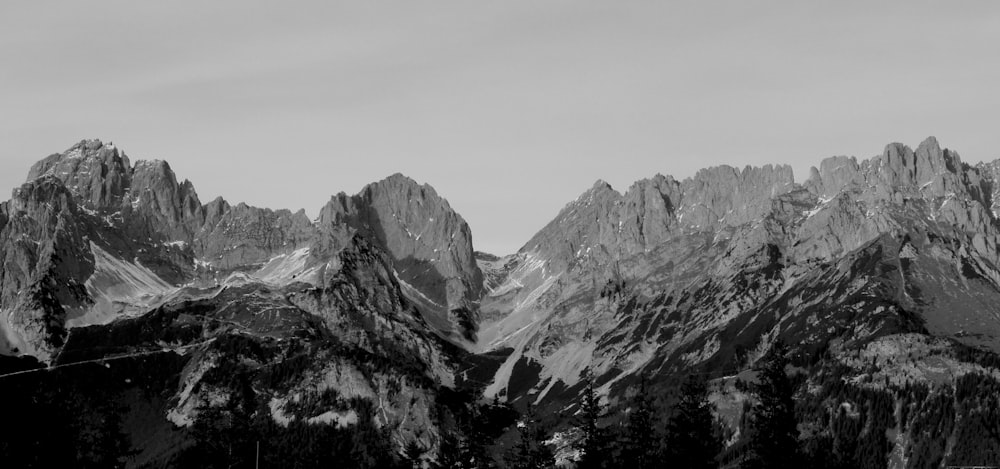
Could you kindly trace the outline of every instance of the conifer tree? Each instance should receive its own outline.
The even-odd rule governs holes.
[[[404,447],[404,461],[407,466],[412,469],[419,469],[423,467],[423,460],[427,450],[421,446],[416,440],[412,440]]]
[[[493,460],[489,453],[487,446],[488,437],[481,422],[484,418],[483,412],[478,406],[474,406],[470,413],[470,418],[462,422],[461,429],[464,437],[459,444],[459,455],[457,469],[487,469],[494,466]]]
[[[741,467],[749,469],[781,469],[798,467],[799,454],[797,425],[793,397],[794,392],[793,385],[786,372],[788,347],[779,341],[758,363],[755,369],[757,375],[756,382],[751,384],[751,390],[756,400],[752,407],[749,422],[749,438],[746,455]]]
[[[705,380],[695,375],[691,375],[682,383],[680,400],[674,405],[668,422],[665,454],[673,466],[688,469],[710,469],[718,466],[716,458],[722,449],[722,443],[715,430],[715,424],[711,405],[708,400],[708,389]]]
[[[462,460],[461,441],[456,437],[450,433],[443,434],[437,459],[433,467],[441,469],[460,469]]]
[[[655,415],[652,400],[648,393],[646,379],[642,377],[638,391],[633,398],[630,405],[631,409],[626,420],[621,443],[620,466],[632,469],[643,469],[659,467],[661,459],[658,434],[656,430]]]
[[[548,433],[536,413],[533,407],[529,405],[522,421],[517,424],[519,438],[516,444],[508,454],[506,460],[508,469],[547,469],[555,466],[555,458],[551,449],[546,443]]]
[[[577,418],[578,426],[584,434],[577,447],[583,454],[577,463],[577,469],[594,469],[611,467],[609,452],[608,430],[598,427],[598,421],[605,416],[605,410],[600,403],[600,398],[594,389],[592,377],[588,372],[584,377],[586,384],[580,407],[580,413]]]

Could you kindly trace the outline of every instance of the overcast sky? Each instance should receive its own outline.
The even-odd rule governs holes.
[[[217,196],[274,208],[304,208],[312,215],[336,192],[355,193],[366,184],[398,171],[434,186],[471,225],[477,249],[503,254],[515,251],[562,208],[600,177],[623,191],[635,180],[661,173],[683,178],[708,165],[791,164],[800,182],[823,157],[835,155],[873,156],[894,140],[914,146],[931,134],[970,162],[1000,158],[1000,2],[760,2],[420,1],[294,2],[202,1],[195,2],[79,1],[0,2],[0,186],[4,193],[22,182],[31,163],[87,137],[114,142],[134,159],[167,159],[180,177],[192,180],[204,202]]]

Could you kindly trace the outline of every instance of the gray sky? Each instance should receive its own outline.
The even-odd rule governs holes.
[[[121,1],[5,1],[0,4],[0,187],[4,192],[22,182],[31,163],[87,137],[113,141],[134,159],[168,159],[180,177],[192,180],[205,202],[217,196],[274,208],[306,208],[312,215],[337,191],[356,192],[365,184],[398,171],[434,186],[471,224],[477,249],[503,254],[514,251],[598,177],[623,191],[635,180],[661,173],[684,178],[704,166],[790,163],[800,182],[823,157],[842,154],[869,158],[893,140],[915,145],[930,134],[971,162],[1000,158],[1000,3],[992,1],[938,2],[627,2],[553,1],[151,2]]]

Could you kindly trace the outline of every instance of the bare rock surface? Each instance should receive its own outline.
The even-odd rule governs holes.
[[[490,289],[482,301],[479,350],[513,350],[495,376],[487,394],[543,404],[574,395],[584,371],[599,377],[609,395],[620,395],[637,374],[699,367],[714,368],[750,350],[764,350],[778,337],[806,347],[820,347],[831,340],[861,340],[886,334],[920,332],[953,339],[971,346],[1000,350],[1000,260],[997,256],[996,163],[971,167],[931,136],[914,150],[898,142],[887,146],[881,154],[866,160],[844,157],[825,158],[801,186],[793,181],[790,168],[769,166],[739,170],[727,167],[710,168],[680,183],[665,175],[638,182],[623,195],[600,181],[567,206],[514,256],[489,263]],[[844,336],[819,326],[842,320],[869,322]]]
[[[274,210],[230,203],[221,198],[202,204],[191,181],[179,181],[167,161],[142,159],[133,164],[123,151],[99,140],[84,140],[33,165],[26,184],[5,207],[0,222],[10,238],[41,241],[29,249],[15,242],[4,244],[4,255],[13,259],[9,269],[21,265],[0,281],[5,296],[0,304],[12,325],[5,326],[4,352],[49,355],[54,348],[65,327],[107,321],[157,305],[184,284],[208,285],[223,282],[235,272],[260,281],[281,284],[303,281],[319,283],[356,232],[390,255],[393,272],[402,283],[406,296],[416,303],[439,332],[455,339],[474,336],[474,319],[483,287],[482,275],[474,260],[470,228],[429,185],[420,185],[400,174],[370,185],[356,196],[337,195],[323,209],[318,221],[310,220],[304,211]],[[26,299],[30,288],[44,281],[48,274],[74,288],[72,296],[61,289],[44,289],[59,298],[44,302]],[[95,274],[94,258],[101,260]]]
[[[434,326],[445,331],[451,328],[456,310],[470,312],[477,309],[483,288],[483,277],[474,257],[471,231],[463,218],[451,209],[450,204],[428,185],[421,185],[399,173],[367,186],[359,194],[352,196],[341,193],[332,198],[321,211],[319,218],[320,229],[344,225],[366,237],[386,251],[391,257],[397,273],[407,290],[414,290],[414,298]]]

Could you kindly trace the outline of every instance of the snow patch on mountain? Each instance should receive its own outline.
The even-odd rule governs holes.
[[[283,254],[273,257],[260,269],[254,273],[253,277],[269,284],[284,285],[294,282],[304,282],[318,285],[321,265],[309,261],[312,261],[310,248],[301,248],[289,254]]]

